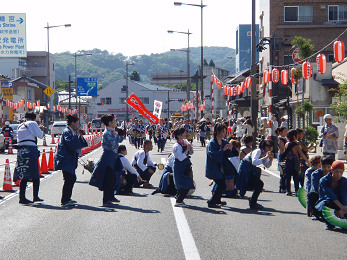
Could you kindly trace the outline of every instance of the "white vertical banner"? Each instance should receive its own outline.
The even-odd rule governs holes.
[[[153,115],[158,116],[156,117],[160,118],[162,110],[162,102],[157,100],[154,100],[154,108]]]

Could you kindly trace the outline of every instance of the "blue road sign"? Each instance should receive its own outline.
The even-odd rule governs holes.
[[[77,78],[77,96],[97,96],[97,78],[93,77],[89,78]]]

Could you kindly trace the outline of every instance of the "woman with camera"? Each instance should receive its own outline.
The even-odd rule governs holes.
[[[58,145],[57,151],[54,159],[55,163],[55,170],[62,170],[64,182],[62,193],[61,204],[62,207],[73,207],[77,202],[71,199],[72,192],[76,179],[75,169],[77,168],[78,162],[79,150],[84,147],[89,146],[83,136],[85,134],[83,130],[79,129],[79,119],[77,116],[69,114],[67,117],[67,126],[64,130]]]
[[[118,147],[119,143],[123,141],[124,138],[122,129],[116,129],[116,122],[114,114],[106,114],[101,117],[101,122],[106,126],[106,130],[104,132],[102,142],[103,152],[99,160],[96,165],[89,183],[92,186],[98,187],[103,193],[103,207],[112,207],[115,205],[111,202],[119,202],[119,200],[114,197],[114,191],[117,179],[116,172],[121,172],[122,168],[120,161],[116,160],[118,153]],[[118,177],[120,178],[120,174]]]

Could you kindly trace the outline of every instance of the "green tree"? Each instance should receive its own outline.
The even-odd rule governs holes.
[[[212,59],[211,59],[209,63],[210,68],[211,67],[215,67],[215,64]]]
[[[205,66],[209,66],[209,65],[206,59],[204,59],[203,65]]]
[[[294,40],[291,43],[293,47],[294,48],[298,48],[299,52],[299,56],[300,58],[305,60],[312,56],[314,53],[314,46],[311,42],[311,40],[300,36],[295,36]],[[305,128],[305,120],[306,112],[310,112],[304,108],[304,104],[306,102],[301,103],[302,109],[298,108],[295,110],[299,109],[296,112],[299,112],[299,110],[303,111],[303,113],[300,113],[302,118],[303,126],[304,130]],[[297,67],[294,74],[296,79],[298,80],[303,77],[302,76],[302,69],[301,66]],[[303,89],[305,88],[306,82],[304,79],[303,84]],[[300,123],[300,115],[297,113],[299,117],[299,125]],[[303,94],[304,96],[304,91]]]
[[[140,81],[140,75],[135,69],[130,75],[130,79],[136,81]]]
[[[347,80],[344,84],[340,84],[338,87],[338,89],[335,94],[333,103],[331,106],[337,113],[343,115],[344,118],[347,119]]]

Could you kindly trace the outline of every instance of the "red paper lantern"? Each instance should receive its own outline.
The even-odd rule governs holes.
[[[272,70],[272,82],[277,83],[279,80],[279,70],[276,68]]]
[[[51,105],[50,107],[50,103],[47,104],[48,109],[50,109]]]
[[[270,80],[270,75],[269,70],[265,70],[263,74],[263,81],[266,85]]]
[[[212,85],[215,81],[215,77],[213,73],[212,74],[211,78],[212,76]]]
[[[10,106],[10,101],[8,99],[6,102],[6,106],[10,107],[8,106]]]
[[[281,71],[281,81],[283,85],[287,85],[288,83],[288,71],[284,69],[284,70]]]
[[[36,103],[33,103],[32,106],[35,110],[36,107]]]
[[[58,110],[61,110],[61,106],[59,104],[57,107]]]
[[[54,105],[53,107],[53,111],[56,111],[56,107]]]
[[[242,94],[245,90],[246,83],[244,82],[242,82],[241,85],[241,92]]]
[[[222,87],[224,88],[224,95],[227,96],[228,94],[228,87],[226,86]]]
[[[320,54],[316,57],[317,69],[318,70],[320,74],[322,74],[326,73],[327,68],[326,57],[324,54]]]
[[[29,109],[32,109],[32,103],[29,103]]]
[[[345,52],[344,43],[341,41],[339,40],[334,42],[334,57],[336,61],[340,63],[341,62],[344,60],[345,56]]]
[[[40,101],[38,100],[36,104],[38,105],[36,106],[40,106]]]
[[[31,103],[27,102],[27,107],[28,109],[30,105],[29,104]]]
[[[236,94],[239,95],[241,94],[241,86],[239,85],[237,85],[236,90]]]
[[[305,79],[309,79],[311,76],[311,63],[309,61],[305,61],[302,65],[302,72],[303,76]]]
[[[237,87],[233,87],[233,96],[236,96],[237,94]]]
[[[229,96],[233,96],[233,92],[232,87],[228,87],[228,94]]]
[[[291,80],[292,84],[297,84],[297,78],[296,80],[294,73],[295,75],[296,68],[291,68]]]
[[[246,88],[250,88],[251,87],[251,83],[252,79],[251,77],[247,77],[246,80]]]
[[[222,84],[219,80],[216,85],[217,89],[220,90],[222,85]]]

